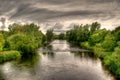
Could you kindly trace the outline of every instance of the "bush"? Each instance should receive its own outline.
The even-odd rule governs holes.
[[[4,35],[0,34],[0,50],[1,52],[4,46],[5,41],[3,36]]]
[[[104,40],[101,45],[105,50],[106,51],[113,51],[115,46],[116,46],[116,40],[114,36],[110,33],[106,35]]]
[[[105,36],[108,32],[107,30],[103,29],[101,30],[97,30],[99,31],[94,32],[94,34],[90,35],[89,40],[88,40],[90,44],[90,45],[95,46],[95,44],[99,43],[103,41]]]
[[[35,52],[36,46],[34,39],[31,38],[24,34],[15,34],[13,35],[8,38],[9,45],[10,43],[10,48],[13,50],[17,50],[21,52],[22,54],[22,56],[26,57],[33,54]]]
[[[4,63],[3,62],[12,60],[16,59],[20,59],[21,55],[20,52],[16,51],[2,51],[4,52],[0,52],[0,63]]]
[[[115,74],[116,78],[120,78],[120,55],[119,51],[120,53],[120,48],[118,47],[116,48],[115,49],[115,50],[112,54],[108,55],[104,58],[104,62],[107,67],[108,65],[109,70],[113,73]]]
[[[82,42],[81,45],[82,47],[87,49],[92,50],[93,48],[93,46],[90,46],[89,42]]]

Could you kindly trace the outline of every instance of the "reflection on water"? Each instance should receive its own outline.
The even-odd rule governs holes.
[[[99,59],[95,58],[93,53],[77,52],[79,51],[73,52],[69,52],[71,51],[65,52],[47,52],[42,53],[38,51],[39,55],[35,55],[31,57],[30,58],[23,61],[17,62],[8,62],[0,65],[0,80],[113,80],[113,78],[109,73],[108,75],[108,71],[104,70]],[[51,47],[47,47],[53,50],[57,50],[56,49],[62,50],[70,48],[69,43],[68,43],[65,41],[56,40],[51,43]]]

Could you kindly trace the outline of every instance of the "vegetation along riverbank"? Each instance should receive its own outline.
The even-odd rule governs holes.
[[[18,58],[26,58],[35,54],[36,53],[36,49],[44,45],[45,41],[46,41],[45,36],[39,29],[39,26],[38,26],[34,24],[27,24],[23,25],[17,24],[13,24],[9,26],[9,31],[0,31],[0,63],[11,60]]]
[[[99,28],[102,26],[99,23],[95,22],[90,25],[86,24],[87,25],[76,25],[75,24],[74,29],[72,29],[66,32],[66,36],[64,36],[66,40],[73,44],[93,51],[96,56],[100,58],[103,62],[105,66],[107,66],[110,71],[115,75],[117,79],[120,79],[120,26],[119,26],[115,29],[111,31],[109,30]]]
[[[117,79],[120,79],[120,26],[119,26],[115,29],[111,31],[106,29],[101,29],[101,25],[97,22],[95,22],[91,24],[81,25],[74,25],[74,28],[66,32],[66,34],[62,33],[58,35],[57,35],[53,33],[53,29],[48,30],[44,35],[39,29],[40,27],[32,23],[33,24],[27,24],[23,25],[17,24],[13,24],[9,26],[9,31],[0,31],[0,63],[4,63],[3,62],[21,58],[26,58],[30,56],[35,55],[37,47],[38,48],[46,45],[50,42],[55,39],[63,39],[68,41],[69,42],[82,48],[85,48],[90,50],[94,52],[94,54],[102,60],[105,66],[107,66],[110,71],[115,75]]]

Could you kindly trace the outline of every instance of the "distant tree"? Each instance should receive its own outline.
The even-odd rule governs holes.
[[[91,24],[90,31],[92,35],[95,31],[96,31],[100,29],[101,25],[97,22],[95,22]]]
[[[59,39],[63,39],[61,40],[65,39],[65,34],[64,33],[60,33],[59,35]]]
[[[111,32],[114,34],[114,35],[117,41],[120,41],[120,26],[116,27],[118,28],[114,28],[116,29]]]
[[[90,35],[89,27],[91,27],[87,24],[88,25],[84,25],[80,24],[82,25],[76,25],[75,24],[74,29],[67,31],[66,35],[66,39],[71,42],[75,44],[80,45],[81,42],[83,42],[87,41]]]
[[[51,29],[47,30],[46,34],[47,42],[49,42],[53,40],[53,35],[54,37],[53,30],[54,29]]]

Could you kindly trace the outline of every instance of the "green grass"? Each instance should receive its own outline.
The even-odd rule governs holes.
[[[20,52],[16,51],[2,51],[4,52],[0,52],[0,63],[2,63],[8,61],[15,60],[16,59],[20,59],[21,55]]]

